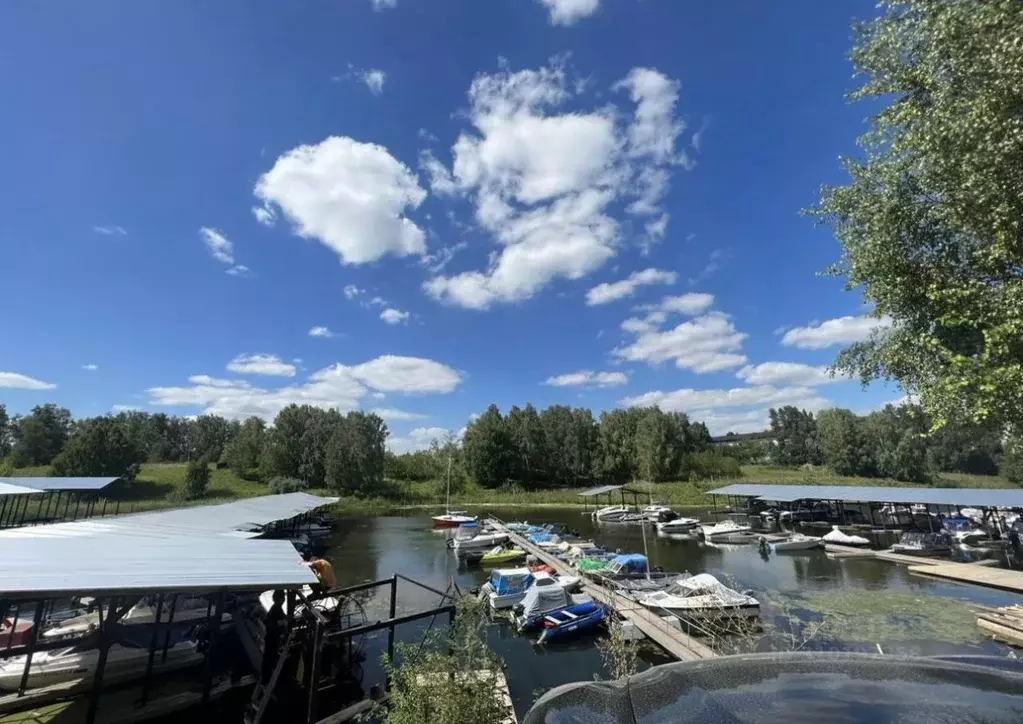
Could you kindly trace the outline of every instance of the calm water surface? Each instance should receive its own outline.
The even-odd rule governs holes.
[[[787,633],[794,630],[798,646],[802,622],[827,619],[822,634],[803,644],[803,648],[876,652],[878,645],[887,654],[931,655],[964,653],[1006,655],[1008,648],[984,639],[967,608],[970,604],[1003,605],[1023,602],[1021,597],[973,587],[933,582],[909,575],[905,566],[874,560],[829,560],[823,551],[762,556],[755,546],[709,546],[694,540],[665,539],[649,534],[647,542],[651,564],[669,571],[707,572],[753,591],[762,603],[762,618],[770,634],[759,643],[761,650],[794,648]],[[329,556],[342,586],[401,573],[443,590],[453,582],[464,590],[483,584],[490,573],[480,568],[461,568],[445,544],[447,533],[432,530],[428,512],[407,515],[340,518]],[[496,623],[491,634],[493,646],[506,663],[511,695],[521,716],[538,694],[556,685],[597,677],[608,678],[593,636],[562,646],[535,647],[530,639],[518,636],[508,624]],[[565,523],[609,549],[642,553],[643,543],[639,526],[596,525],[576,508],[519,508],[482,510],[505,520]],[[398,615],[440,606],[440,596],[403,582],[398,589]],[[386,632],[366,639],[365,687],[383,680],[379,657],[386,646]],[[367,595],[363,602],[370,622],[387,618],[389,586]],[[431,624],[430,619],[398,628],[398,639],[414,643]],[[668,660],[648,643],[641,650],[644,667]],[[431,625],[442,626],[447,622],[440,618]]]

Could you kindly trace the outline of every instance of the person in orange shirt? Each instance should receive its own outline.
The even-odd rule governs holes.
[[[329,591],[337,586],[337,580],[331,564],[327,559],[314,556],[308,561],[303,561],[302,565],[310,568],[318,579],[324,591]]]

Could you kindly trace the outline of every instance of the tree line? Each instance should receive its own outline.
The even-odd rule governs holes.
[[[1011,437],[1004,438],[1002,429],[991,423],[986,424],[946,422],[941,428],[933,429],[933,422],[921,407],[907,403],[898,407],[891,405],[862,417],[845,408],[826,409],[816,414],[790,406],[770,410],[771,436],[774,440],[756,440],[740,442],[729,453],[749,460],[764,459],[785,466],[825,465],[837,474],[873,478],[882,477],[908,482],[929,483],[941,472],[957,472],[984,475],[1002,474],[1014,482],[1023,482],[1020,448]]]

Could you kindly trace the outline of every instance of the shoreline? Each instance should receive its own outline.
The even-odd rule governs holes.
[[[378,513],[390,511],[434,510],[443,511],[446,507],[442,504],[399,504],[389,505],[382,501],[369,504],[360,504],[356,502],[350,505],[343,501],[335,505],[343,511],[355,513]],[[451,505],[452,509],[495,508],[543,508],[576,509],[583,513],[593,508],[577,503],[522,503],[486,502],[484,503],[459,503]],[[675,510],[703,509],[713,507],[713,505],[687,504],[668,506]]]

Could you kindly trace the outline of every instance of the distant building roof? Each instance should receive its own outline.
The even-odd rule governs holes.
[[[286,520],[336,502],[338,498],[317,496],[301,492],[243,499],[221,504],[197,506],[89,519],[78,521],[0,530],[0,538],[77,538],[100,536],[128,536],[134,538],[226,537],[243,538],[257,536],[260,528],[276,521]],[[3,565],[0,561],[0,579],[3,574]]]
[[[581,497],[591,497],[616,491],[621,489],[626,486],[620,485],[604,485],[585,490],[577,494]]]
[[[43,491],[91,491],[100,490],[117,481],[120,477],[0,477],[0,482],[32,489],[36,492]]]
[[[0,538],[0,598],[57,597],[70,594],[115,595],[145,594],[167,591],[206,592],[236,590],[262,590],[279,587],[296,587],[317,582],[316,577],[308,568],[301,566],[299,556],[290,542],[285,540],[239,540],[228,537],[214,538],[134,539],[129,546],[120,536],[97,535],[69,541],[61,538]]]
[[[960,507],[994,508],[1023,508],[1023,489],[899,487],[788,485],[735,484],[707,492],[716,495],[732,495],[740,497],[752,497],[767,501],[788,502],[805,499],[851,502],[868,502],[902,504],[942,505]]]

